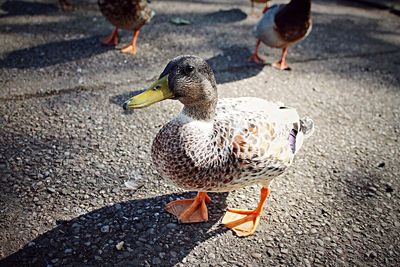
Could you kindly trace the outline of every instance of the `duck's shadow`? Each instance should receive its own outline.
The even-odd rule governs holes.
[[[221,10],[204,15],[205,21],[209,22],[210,23],[232,23],[244,20],[247,18],[247,14],[245,13],[241,10],[237,8],[232,8],[234,9],[225,10]]]
[[[194,224],[179,224],[175,218],[165,212],[164,207],[169,201],[182,197],[187,198],[193,198],[195,193],[185,193],[183,194],[173,194],[150,198],[122,202],[93,211],[68,221],[59,222],[57,227],[43,234],[30,242],[17,252],[4,259],[3,264],[13,266],[38,266],[59,265],[80,266],[84,265],[95,266],[105,265],[114,266],[143,266],[147,265],[172,266],[179,262],[196,246],[209,238],[226,231],[224,228],[215,226],[225,210],[227,193],[221,194],[210,194],[213,203],[209,205],[209,222]]]
[[[0,7],[3,13],[1,15],[0,13],[0,17],[12,16],[31,15],[29,16],[36,15],[44,15],[58,11],[58,9],[57,5],[53,4],[33,2],[22,1],[16,0],[12,0],[14,1],[6,1],[2,3]]]
[[[206,61],[211,67],[214,71],[216,79],[218,84],[222,84],[241,80],[256,76],[258,74],[262,71],[265,65],[257,64],[248,61],[249,56],[250,58],[251,53],[250,49],[246,46],[239,46],[236,45],[228,47],[222,48],[222,53],[215,56],[206,60]]]
[[[29,48],[26,48],[9,53],[5,58],[0,60],[0,65],[4,68],[17,68],[21,69],[32,68],[40,68],[77,60],[94,56],[94,55],[103,53],[111,49],[110,47],[100,45],[99,42],[100,36],[91,36],[78,39],[58,41],[44,44]]]
[[[114,104],[121,107],[121,109],[125,101],[129,100],[132,97],[141,93],[145,91],[145,89],[141,89],[143,90],[139,90],[128,92],[127,92],[110,97],[109,101]],[[133,109],[124,109],[124,113],[125,115],[134,113]]]

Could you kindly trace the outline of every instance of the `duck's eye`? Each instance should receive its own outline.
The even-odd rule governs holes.
[[[192,71],[193,73],[194,67],[190,65],[187,65],[184,69],[184,71],[186,74],[190,74]]]

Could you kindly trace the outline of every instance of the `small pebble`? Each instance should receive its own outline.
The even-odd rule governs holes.
[[[367,256],[372,259],[377,257],[377,253],[376,252],[371,250],[372,251],[367,252]]]
[[[160,265],[162,263],[161,259],[157,258],[159,257],[154,257],[156,258],[153,258],[152,263],[156,265]]]
[[[116,244],[116,249],[120,251],[121,250],[122,250],[124,245],[124,241],[120,241],[120,242]]]
[[[173,229],[177,228],[177,224],[173,223],[169,223],[165,226],[169,229]]]
[[[110,231],[110,227],[108,225],[104,225],[106,226],[101,227],[101,232],[104,233],[108,233]]]
[[[271,257],[274,255],[274,250],[272,248],[268,248],[267,251],[268,256]]]
[[[252,254],[251,253],[252,257],[257,258],[257,259],[262,257],[262,254],[260,253],[255,253],[257,252],[253,253]]]

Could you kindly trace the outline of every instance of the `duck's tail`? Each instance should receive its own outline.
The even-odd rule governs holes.
[[[280,112],[277,112],[279,121],[284,122],[290,124],[292,128],[289,133],[288,140],[289,138],[289,144],[293,154],[296,154],[300,149],[302,145],[304,140],[312,135],[314,131],[314,124],[313,120],[307,117],[300,119],[299,115],[295,109],[290,107],[285,106],[278,102],[278,108]]]
[[[299,120],[299,123],[295,123],[293,128],[290,132],[289,139],[289,143],[293,154],[297,154],[297,153],[300,149],[302,146],[304,140],[312,135],[314,131],[314,124],[313,120],[307,117],[304,118]]]
[[[300,119],[300,130],[303,134],[305,139],[311,136],[314,132],[314,123],[312,119],[307,117],[302,118],[304,119]]]

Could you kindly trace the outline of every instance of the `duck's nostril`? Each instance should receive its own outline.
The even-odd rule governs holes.
[[[128,108],[129,100],[125,102],[124,102],[122,106],[124,110],[127,110]]]

